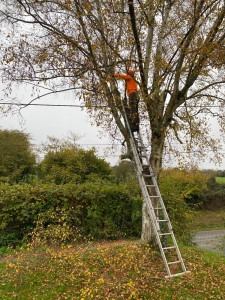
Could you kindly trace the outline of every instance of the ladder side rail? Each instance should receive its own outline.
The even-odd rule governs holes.
[[[178,246],[176,239],[173,232],[172,231],[172,235],[171,235],[174,245],[176,248],[177,255],[181,265],[183,271],[186,272],[187,272],[183,259]]]

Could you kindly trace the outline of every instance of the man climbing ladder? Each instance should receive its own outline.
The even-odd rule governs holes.
[[[132,132],[138,132],[139,130],[139,122],[138,107],[139,99],[138,101],[137,87],[137,83],[134,77],[134,71],[132,70],[127,70],[127,75],[121,74],[114,74],[113,76],[120,79],[124,79],[126,82],[126,89],[129,100],[128,106],[125,105],[125,107],[127,114],[128,119],[130,124],[130,128]]]

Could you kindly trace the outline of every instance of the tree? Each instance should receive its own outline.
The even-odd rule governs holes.
[[[216,151],[219,147],[216,140],[210,136],[208,116],[215,116],[223,126],[224,96],[223,85],[225,81],[224,74],[224,25],[225,5],[223,0],[136,0],[103,0],[45,0],[41,1],[25,0],[9,0],[1,5],[2,35],[6,32],[7,42],[3,41],[5,49],[2,60],[4,75],[9,81],[29,82],[40,91],[37,98],[47,94],[74,90],[76,96],[84,100],[91,116],[95,118],[97,124],[101,124],[115,136],[120,132],[130,148],[128,131],[124,121],[124,113],[121,103],[123,92],[111,76],[114,72],[123,71],[131,67],[136,70],[137,79],[140,83],[140,96],[141,100],[140,115],[142,122],[146,122],[147,130],[151,147],[150,162],[157,177],[162,165],[163,151],[167,142],[171,151],[171,140],[176,139],[182,147],[186,145],[188,151],[194,150],[196,155],[202,156],[206,149]],[[150,222],[144,226],[142,237],[148,240]],[[147,214],[144,202],[143,215]],[[220,107],[215,111],[211,106]]]
[[[34,168],[36,163],[35,158],[30,141],[29,135],[23,132],[16,130],[8,131],[10,130],[0,130],[0,149],[1,147],[0,156],[0,177],[5,180],[6,178],[11,182],[17,182],[21,180],[26,176],[34,171]]]
[[[91,176],[96,176],[99,178],[108,178],[111,172],[111,168],[109,164],[103,159],[97,158],[95,147],[89,150],[85,150],[81,148],[76,144],[73,143],[68,139],[60,141],[57,138],[49,137],[49,142],[47,146],[44,146],[46,153],[43,160],[41,162],[38,167],[39,172],[39,177],[45,182],[53,182],[56,184],[65,184],[71,182],[78,183],[86,181]]]

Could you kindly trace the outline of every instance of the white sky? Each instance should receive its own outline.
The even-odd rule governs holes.
[[[47,140],[47,136],[53,136],[59,138],[66,137],[70,131],[82,137],[78,142],[84,149],[88,149],[94,146],[97,150],[98,156],[106,159],[112,165],[119,163],[119,157],[121,153],[120,146],[116,147],[116,150],[112,150],[112,142],[107,135],[107,133],[103,134],[100,132],[98,127],[92,126],[87,113],[79,107],[57,107],[35,106],[29,106],[21,110],[22,120],[18,113],[13,114],[9,113],[5,116],[0,113],[0,129],[16,129],[25,131],[31,135],[33,144],[39,145]],[[68,94],[61,94],[46,97],[36,101],[33,103],[62,104],[74,104],[79,105],[80,103],[76,102],[72,96]],[[14,91],[14,96],[19,96],[21,102],[26,103],[30,101],[31,97],[26,87],[22,87]],[[206,161],[205,163],[197,162],[200,168],[205,169],[210,168],[224,170],[225,168],[225,157],[220,165],[215,165],[215,163],[210,163]],[[0,91],[0,100],[6,102],[11,100],[4,97]],[[213,134],[218,134],[218,129],[215,125]]]

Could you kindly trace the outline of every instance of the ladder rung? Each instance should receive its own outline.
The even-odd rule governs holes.
[[[156,185],[146,185],[146,187],[156,187]]]
[[[177,264],[181,262],[180,260],[176,261],[166,263],[169,265],[176,264]]]
[[[151,198],[162,198],[159,196],[148,196]]]
[[[174,246],[170,246],[172,247],[166,247],[162,249],[164,250],[173,249],[177,248]]]
[[[152,208],[155,210],[163,210],[163,208],[161,207],[157,208]]]
[[[169,222],[169,220],[161,220],[157,219],[158,222]]]
[[[161,236],[172,235],[172,233],[160,233],[157,235]]]
[[[148,174],[143,174],[142,173],[143,177],[146,177],[149,178],[153,176]]]

